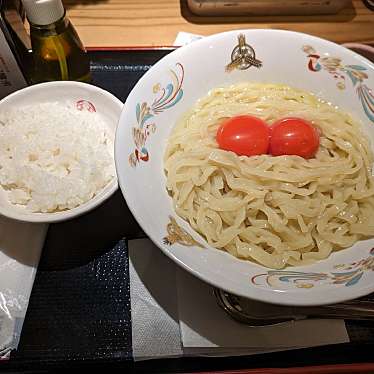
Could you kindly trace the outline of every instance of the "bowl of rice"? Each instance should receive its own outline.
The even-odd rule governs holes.
[[[140,79],[126,100],[116,133],[115,156],[119,184],[128,206],[145,232],[162,251],[184,269],[214,286],[234,294],[270,303],[292,305],[316,305],[336,303],[374,292],[374,225],[372,215],[374,207],[374,64],[364,57],[344,47],[310,35],[281,30],[252,30],[232,31],[206,37],[173,51],[158,62]]]
[[[92,85],[71,81],[43,83],[28,87],[11,94],[0,101],[0,214],[16,220],[32,222],[55,222],[73,218],[92,210],[111,196],[118,188],[114,159],[114,137],[118,121],[123,105],[121,101],[107,91]]]

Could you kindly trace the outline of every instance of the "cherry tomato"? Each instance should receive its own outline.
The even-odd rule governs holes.
[[[264,154],[268,153],[270,132],[269,127],[264,121],[256,117],[248,115],[241,115],[230,118],[222,123],[217,132],[216,139],[218,144],[221,149],[234,152],[238,155],[243,155],[248,156]]]
[[[284,118],[274,123],[270,128],[271,135],[269,151],[273,156],[288,155],[297,155],[308,159],[314,157],[319,147],[319,132],[312,124],[305,120],[298,118]]]

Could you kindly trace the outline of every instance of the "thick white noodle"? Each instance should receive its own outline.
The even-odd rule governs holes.
[[[344,112],[306,92],[279,85],[242,83],[228,87],[214,89],[188,112],[175,127],[170,135],[164,161],[164,166],[167,179],[167,189],[172,197],[176,213],[190,224],[192,228],[202,235],[211,246],[224,250],[237,257],[257,262],[267,267],[279,269],[289,265],[307,264],[328,257],[332,251],[352,246],[357,241],[374,235],[374,221],[371,217],[374,210],[374,186],[372,172],[373,156],[367,139],[360,130],[360,125]],[[270,124],[276,120],[285,117],[300,117],[312,122],[321,131],[320,148],[315,158],[309,160],[296,156],[282,156],[274,157],[267,155],[245,157],[219,149],[215,139],[216,131],[223,119],[240,114],[250,114],[261,118]]]

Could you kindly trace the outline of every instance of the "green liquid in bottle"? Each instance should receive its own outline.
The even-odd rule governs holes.
[[[64,16],[60,20],[48,25],[38,25],[30,24],[30,32],[33,55],[33,67],[31,77],[32,83],[61,80],[72,80],[76,81],[89,82],[91,78],[90,73],[90,66],[88,57],[80,40],[74,28],[68,19]]]

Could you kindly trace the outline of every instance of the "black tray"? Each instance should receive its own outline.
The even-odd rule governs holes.
[[[108,201],[90,213],[73,220],[50,225],[43,250],[17,352],[12,352],[10,361],[0,365],[0,370],[5,368],[30,369],[85,363],[132,362],[131,335],[131,322],[128,261],[126,239],[145,236],[143,232],[129,211],[119,189]],[[124,101],[134,85],[149,67],[171,50],[143,51],[124,52],[90,51],[92,76],[94,84],[110,91],[120,99]]]
[[[133,363],[131,344],[131,321],[127,243],[127,239],[145,237],[143,232],[131,214],[121,194],[118,190],[109,200],[91,213],[70,221],[50,225],[30,300],[18,350],[12,353],[9,361],[0,363],[0,370],[22,371],[80,367],[91,368],[106,367],[135,369],[139,371],[168,372],[234,369],[254,367],[287,367],[326,364],[339,364],[357,362],[373,362],[374,358],[371,353],[374,347],[374,334],[371,325],[363,322],[354,324],[354,328],[349,330],[353,343],[324,347],[238,358],[185,358]],[[102,50],[90,51],[94,84],[108,90],[123,101],[141,76],[158,60],[169,53],[171,49],[151,50]]]

